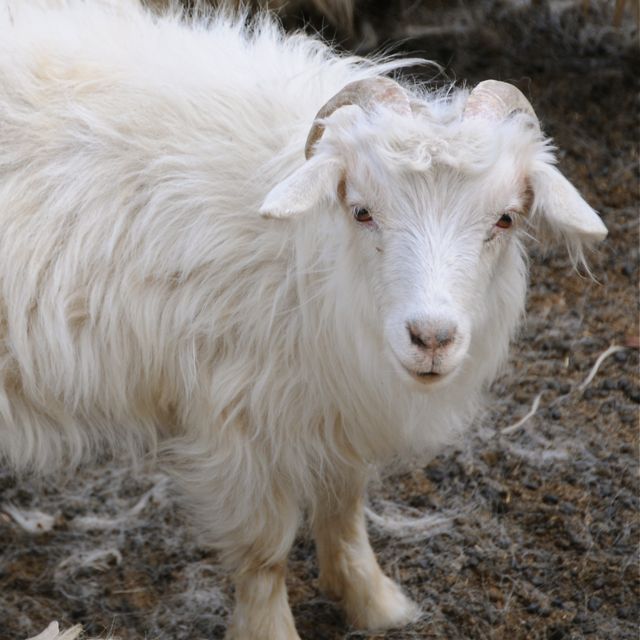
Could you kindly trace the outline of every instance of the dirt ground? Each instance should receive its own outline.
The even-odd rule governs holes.
[[[536,1],[438,6],[410,1],[361,4],[357,32],[395,50],[438,60],[447,77],[474,82],[491,77],[516,82],[531,99],[547,133],[557,141],[561,168],[603,217],[611,235],[589,262],[598,283],[574,273],[564,250],[531,244],[531,283],[527,321],[513,349],[509,371],[493,385],[486,412],[464,439],[423,468],[382,480],[371,489],[371,537],[381,563],[423,607],[423,619],[406,629],[377,634],[349,630],[338,608],[319,593],[313,545],[302,535],[291,554],[289,588],[296,623],[304,640],[371,639],[614,640],[637,638],[640,613],[638,546],[640,540],[638,439],[640,391],[638,374],[639,164],[639,50],[631,12],[618,30],[611,26],[613,4]],[[171,499],[165,477],[107,465],[74,477],[63,491],[54,484],[39,486],[0,470],[0,640],[24,640],[57,618],[64,628],[80,622],[91,635],[112,633],[126,640],[209,640],[221,638],[232,599],[231,587],[211,552],[198,546]],[[37,510],[46,533],[29,533],[17,520]],[[593,380],[581,387],[599,356],[613,344],[624,348],[604,358]],[[519,428],[501,432],[527,414],[540,394],[537,412]]]

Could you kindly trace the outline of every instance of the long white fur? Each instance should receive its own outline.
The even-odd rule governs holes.
[[[0,453],[15,470],[41,473],[72,467],[96,455],[156,456],[172,471],[201,532],[238,574],[238,607],[229,637],[297,638],[282,582],[286,556],[304,511],[309,511],[326,562],[321,571],[360,625],[390,626],[410,620],[417,612],[377,567],[364,533],[361,498],[368,467],[438,450],[471,422],[485,388],[502,365],[525,304],[526,266],[517,230],[485,243],[501,210],[518,206],[521,178],[553,162],[546,141],[516,120],[502,125],[461,119],[467,91],[433,94],[407,89],[422,106],[411,119],[383,108],[366,115],[355,107],[338,110],[329,120],[313,161],[327,169],[339,160],[349,166],[348,198],[374,201],[387,228],[384,249],[343,210],[327,177],[310,204],[297,206],[295,219],[276,220],[260,217],[288,187],[271,192],[304,165],[304,142],[317,110],[348,82],[389,73],[402,63],[339,57],[318,41],[302,35],[286,36],[265,16],[246,28],[243,21],[222,16],[188,23],[175,13],[156,18],[133,2],[4,2],[0,9]],[[452,383],[425,388],[400,372],[390,352],[406,338],[404,313],[442,299],[465,335]],[[332,549],[351,539],[341,570],[331,566]],[[583,238],[553,222],[578,247]],[[533,219],[544,211],[544,197],[537,197]],[[340,512],[334,531],[326,524]]]

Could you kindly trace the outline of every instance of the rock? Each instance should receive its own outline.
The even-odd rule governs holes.
[[[568,631],[565,626],[552,626],[549,630],[546,636],[547,640],[562,640],[567,637]]]
[[[632,385],[631,381],[627,378],[620,378],[617,383],[617,387],[621,390],[626,392],[632,389]],[[614,355],[624,354],[624,352],[618,352]]]
[[[560,506],[559,509],[563,514],[568,515],[573,515],[576,511],[576,507],[571,503],[567,502],[563,502]]]
[[[432,481],[436,483],[442,482],[445,477],[445,474],[443,470],[437,466],[431,465],[425,469],[425,475]]]
[[[577,625],[581,625],[585,623],[588,619],[585,613],[583,612],[577,612],[572,621],[573,624]]]
[[[626,394],[629,399],[636,403],[640,403],[640,390],[636,389],[630,389]]]
[[[626,362],[628,358],[628,353],[624,350],[620,351],[619,351],[614,354],[614,359],[618,362],[622,362],[620,363]]]

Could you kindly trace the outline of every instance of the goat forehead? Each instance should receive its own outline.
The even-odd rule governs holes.
[[[347,159],[347,196],[351,205],[364,205],[374,210],[380,222],[389,228],[411,229],[429,227],[443,222],[464,235],[482,227],[501,210],[520,207],[520,194],[525,192],[525,176],[536,144],[512,125],[489,127],[483,124],[458,122],[445,125],[435,125],[422,119],[401,117],[394,114],[390,123],[366,120],[364,125],[349,129],[344,138],[337,136],[343,157]]]
[[[411,155],[417,148],[421,154],[429,154],[433,158],[458,164],[468,159],[474,162],[500,150],[530,139],[531,135],[521,130],[520,126],[507,122],[501,123],[478,121],[464,121],[460,119],[444,123],[435,121],[427,117],[417,117],[401,115],[385,110],[359,118],[335,124],[337,135],[348,143],[368,148],[372,146],[384,149],[388,154]]]
[[[482,171],[472,172],[435,161],[425,166],[408,164],[394,165],[371,157],[359,163],[349,195],[354,204],[364,204],[384,215],[383,222],[417,224],[431,220],[465,225],[482,221],[498,211],[510,208],[518,209],[525,187],[524,176],[516,163],[509,159],[495,164]]]

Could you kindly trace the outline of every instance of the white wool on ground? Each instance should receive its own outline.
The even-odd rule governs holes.
[[[5,504],[0,509],[3,512],[7,514],[24,530],[32,534],[41,534],[52,530],[55,524],[55,516],[36,510],[30,510],[20,509],[13,505],[9,504]]]
[[[423,513],[416,509],[401,506],[396,503],[385,500],[377,500],[374,508],[370,507],[366,508],[365,512],[373,527],[374,531],[378,531],[402,540],[408,543],[416,543],[446,532],[452,528],[452,517],[443,514]]]
[[[48,627],[41,633],[29,639],[30,640],[76,640],[82,633],[82,625],[77,625],[63,632],[59,630],[58,622],[55,621],[50,623]]]
[[[144,510],[150,502],[159,503],[167,500],[166,490],[169,479],[165,476],[156,473],[154,477],[155,482],[154,486],[141,496],[139,500],[130,508],[123,513],[115,517],[111,518],[94,515],[89,515],[77,516],[71,521],[70,526],[81,530],[114,529],[125,527],[130,528],[137,525],[140,526],[146,521],[138,517]]]

